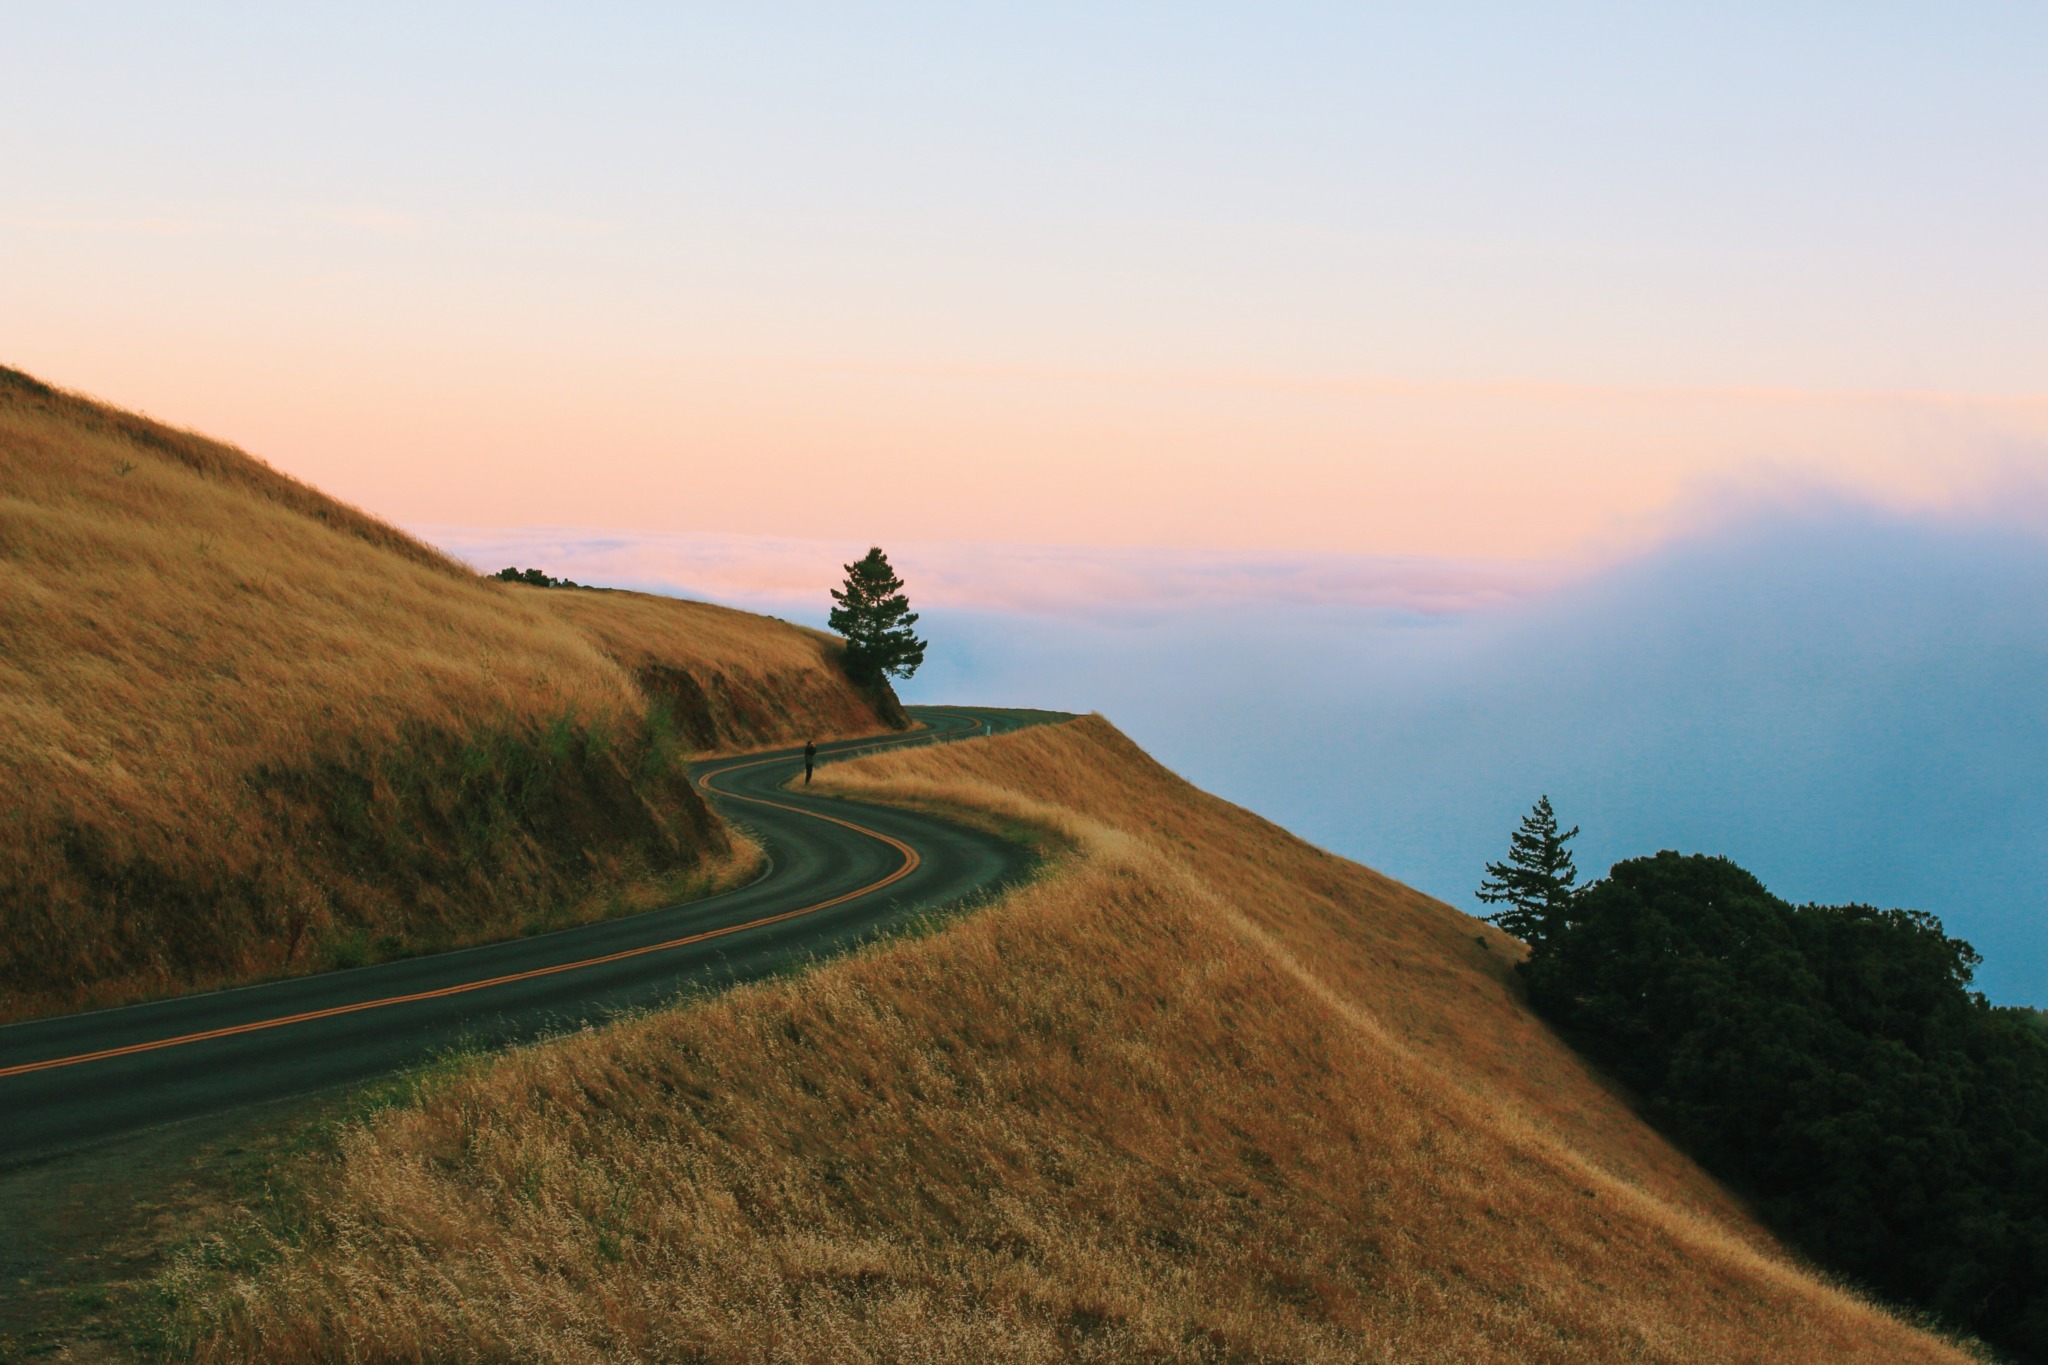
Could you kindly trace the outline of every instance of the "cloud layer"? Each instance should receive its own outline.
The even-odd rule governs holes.
[[[1562,580],[1566,569],[1554,562],[1328,554],[1243,554],[1134,548],[891,541],[891,561],[916,586],[918,606],[1102,619],[1185,611],[1309,605],[1357,607],[1432,615],[1467,612],[1524,599]],[[410,529],[486,571],[530,564],[571,579],[702,597],[822,620],[825,590],[841,577],[841,565],[867,549],[852,542],[705,533],[643,534],[541,526],[500,531],[417,524]]]

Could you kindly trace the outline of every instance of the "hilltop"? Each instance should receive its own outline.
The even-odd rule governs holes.
[[[1522,949],[1498,931],[1185,784],[1096,717],[980,741],[861,759],[824,768],[818,781],[845,795],[939,809],[1048,840],[1058,851],[1035,882],[972,914],[813,971],[424,1077],[410,1101],[361,1120],[280,1176],[281,1198],[196,1248],[165,1281],[173,1340],[205,1360],[460,1359],[1387,1361],[1964,1361],[1970,1357],[1802,1269],[1728,1194],[1638,1119],[1624,1100],[1526,1009],[1512,968]]]
[[[226,445],[0,369],[0,827],[0,1020],[121,1002],[453,946],[632,908],[743,875],[755,855],[724,828],[683,778],[683,761],[697,753],[900,727],[893,696],[860,692],[844,681],[831,637],[745,612],[624,592],[548,590],[488,581],[421,542]]]

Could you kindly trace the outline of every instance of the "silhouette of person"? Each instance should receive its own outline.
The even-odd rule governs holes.
[[[817,750],[815,743],[807,741],[804,750],[804,760],[805,782],[807,786],[811,783]]]

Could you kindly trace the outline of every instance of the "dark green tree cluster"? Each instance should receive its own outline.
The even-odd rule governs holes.
[[[841,588],[830,591],[835,604],[829,615],[829,627],[846,638],[845,666],[849,675],[862,684],[879,685],[884,677],[911,678],[923,660],[927,644],[910,629],[918,620],[902,591],[904,584],[878,546],[856,563],[844,566],[847,577]]]
[[[2048,1044],[2034,1011],[1993,1008],[1970,987],[1977,954],[1926,913],[1861,906],[1788,905],[1728,859],[1667,852],[1623,862],[1585,889],[1532,903],[1521,926],[1533,952],[1523,967],[1531,1002],[1579,1048],[1633,1089],[1648,1118],[1720,1177],[1751,1198],[1770,1224],[1819,1263],[2029,1361],[2048,1362]],[[1549,855],[1539,827],[1530,850],[1538,869]]]
[[[506,567],[490,577],[496,580],[549,588],[580,588],[585,586],[563,578],[552,578],[541,570],[532,568],[522,570],[514,567]]]

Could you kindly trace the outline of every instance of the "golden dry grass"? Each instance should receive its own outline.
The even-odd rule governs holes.
[[[118,1001],[515,932],[524,924],[599,913],[715,872],[733,856],[725,835],[679,772],[691,751],[878,729],[886,718],[841,680],[823,637],[761,617],[629,594],[552,592],[488,582],[413,539],[226,446],[0,371],[0,804],[0,1018]],[[773,704],[689,710],[669,694],[700,676],[712,696],[761,691]]]
[[[864,759],[820,771],[829,787],[898,801],[959,806],[1060,831],[1072,848],[1037,882],[927,938],[893,943],[792,979],[501,1057],[346,1132],[336,1154],[298,1169],[301,1194],[243,1235],[255,1258],[229,1273],[196,1254],[170,1279],[178,1340],[203,1360],[892,1361],[1961,1361],[1967,1357],[1794,1267],[1720,1190],[1634,1120],[1514,999],[1498,934],[1178,782],[1098,718],[992,740]]]
[[[741,744],[754,747],[801,743],[812,737],[842,737],[901,727],[905,720],[890,691],[870,694],[848,685],[836,661],[840,645],[835,636],[722,606],[621,592],[589,593],[524,589],[542,599],[543,605],[592,641],[638,682],[645,694],[667,706],[692,751],[711,752]]]

